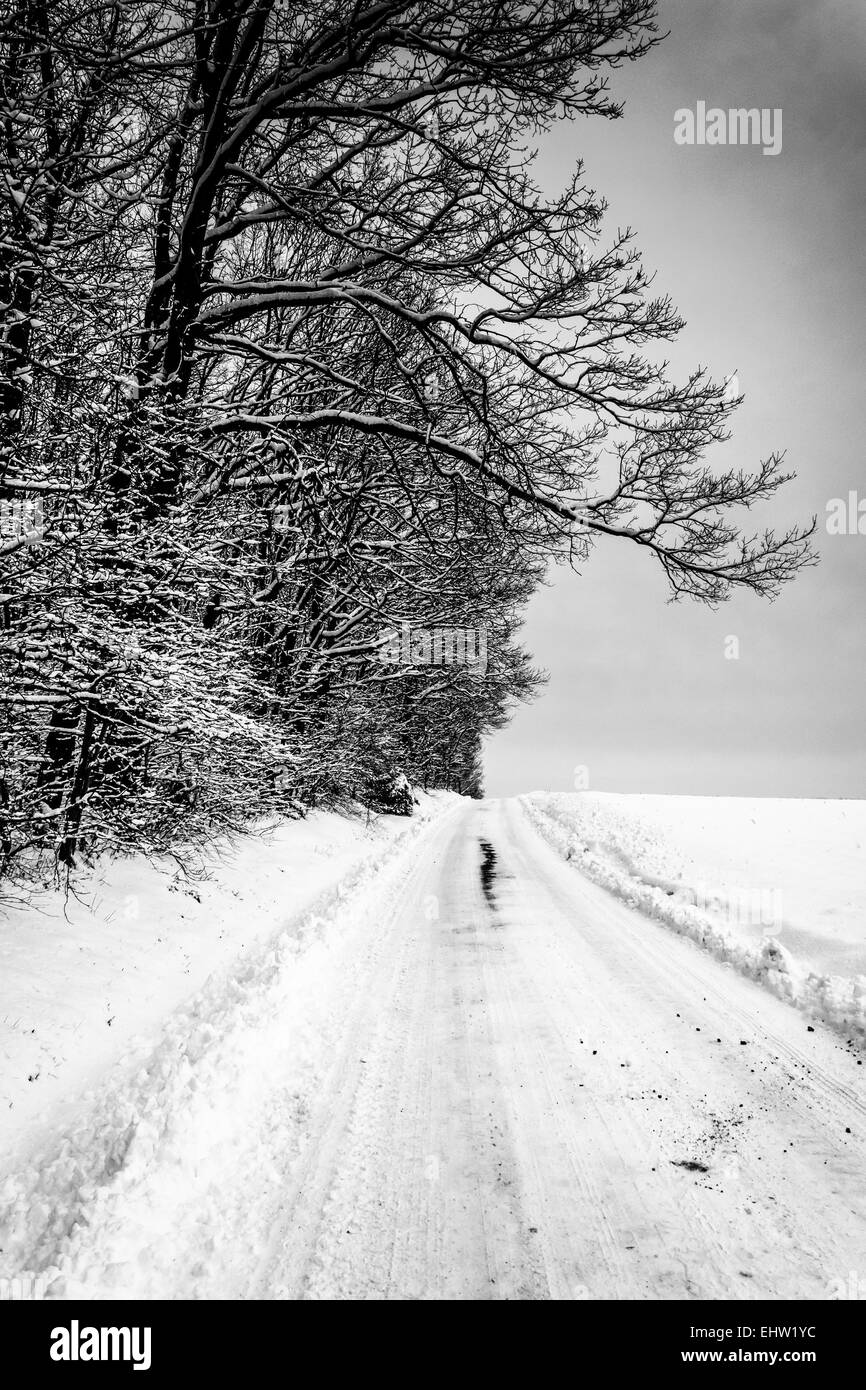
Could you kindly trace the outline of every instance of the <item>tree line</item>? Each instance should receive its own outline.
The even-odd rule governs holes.
[[[531,143],[556,120],[619,117],[608,77],[658,42],[654,0],[333,0],[11,1],[0,24],[0,709],[0,865],[13,876],[47,857],[69,865],[81,849],[154,850],[274,811],[353,799],[386,806],[396,778],[481,794],[481,742],[541,680],[519,640],[520,615],[551,561],[585,559],[596,542],[632,541],[662,565],[673,593],[715,604],[739,586],[770,596],[809,559],[809,527],[751,533],[733,519],[787,480],[778,454],[745,471],[710,469],[705,451],[726,439],[736,400],[701,369],[675,383],[658,350],[683,326],[668,298],[654,296],[628,231],[605,240],[602,199],[586,185],[580,162],[554,197],[534,184]],[[381,660],[383,645],[404,628],[484,630],[486,665]]]

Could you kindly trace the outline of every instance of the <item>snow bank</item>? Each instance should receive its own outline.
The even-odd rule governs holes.
[[[866,1034],[866,876],[862,852],[866,839],[866,802],[805,801],[772,799],[651,796],[585,792],[576,794],[534,793],[519,799],[527,815],[545,839],[582,872],[632,906],[690,938],[797,1007],[842,1032]]]
[[[309,1018],[330,946],[355,918],[365,885],[461,798],[442,793],[423,798],[414,818],[380,816],[369,824],[330,813],[313,813],[304,821],[282,823],[256,836],[244,836],[200,866],[201,877],[188,883],[139,861],[115,862],[90,882],[83,897],[66,905],[55,894],[39,902],[39,913],[16,909],[0,927],[0,1037],[0,1100],[4,1149],[0,1167],[0,1284],[33,1276],[56,1297],[56,1252],[76,1245],[76,1236],[110,1210],[122,1190],[147,1190],[147,1169],[157,1150],[175,1171],[179,1203],[186,1201],[200,1154],[181,1142],[181,1133],[204,1135],[209,1164],[217,1161],[226,1126],[234,1132],[271,1078],[270,1066],[286,1034],[286,1010],[303,1000]],[[111,1285],[103,1270],[102,1297]],[[310,1059],[292,1058],[302,1070]]]

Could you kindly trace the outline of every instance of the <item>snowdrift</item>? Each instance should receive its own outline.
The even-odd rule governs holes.
[[[866,802],[783,801],[775,799],[672,797],[583,792],[574,794],[535,793],[519,798],[526,815],[548,843],[583,873],[633,907],[687,937],[798,1008],[845,1034],[866,1036],[866,922],[862,846],[866,839]],[[818,892],[822,900],[820,921],[811,916]],[[832,961],[847,967],[844,973],[827,968]]]

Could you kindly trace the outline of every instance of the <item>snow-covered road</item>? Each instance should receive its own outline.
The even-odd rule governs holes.
[[[55,1292],[134,1297],[361,1298],[826,1298],[866,1266],[866,1079],[858,1050],[656,922],[643,918],[577,872],[541,840],[517,802],[456,803],[356,892],[305,983],[303,952],[291,970],[293,983],[245,1004],[241,1079],[220,1087],[220,1068],[205,1069],[189,1106],[163,1120],[160,1135],[118,1167],[75,1227],[42,1245],[30,1268],[51,1266]]]

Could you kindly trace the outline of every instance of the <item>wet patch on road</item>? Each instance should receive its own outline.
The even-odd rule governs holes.
[[[493,887],[496,875],[497,855],[492,845],[487,840],[478,840],[482,853],[482,862],[480,868],[480,873],[482,888],[489,906],[495,909],[496,903]]]

